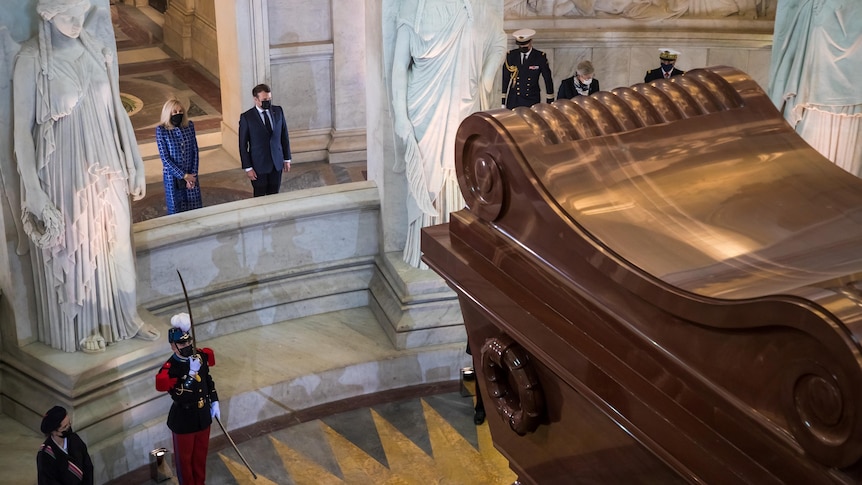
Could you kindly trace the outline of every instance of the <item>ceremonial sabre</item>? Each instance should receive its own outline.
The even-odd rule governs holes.
[[[195,337],[195,331],[190,302],[182,276],[179,270],[177,270],[178,275],[181,285],[186,303],[189,316],[191,333],[192,334],[193,346],[195,349],[195,353],[197,353],[197,341]],[[215,417],[216,422],[218,423],[223,433],[227,438],[235,451],[256,481],[257,476],[238,448],[226,429],[220,421],[219,417]]]

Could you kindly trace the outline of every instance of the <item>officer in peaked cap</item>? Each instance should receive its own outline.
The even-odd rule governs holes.
[[[529,107],[541,101],[541,93],[539,83],[539,76],[543,78],[545,86],[545,101],[550,104],[554,99],[554,85],[551,70],[545,53],[532,48],[532,40],[536,33],[533,29],[521,29],[514,32],[513,36],[518,48],[508,51],[502,73],[502,103],[505,107],[510,109],[521,106]]]
[[[673,76],[683,75],[684,71],[675,68],[675,63],[680,53],[676,50],[665,48],[659,48],[659,57],[661,64],[659,68],[654,69],[647,71],[644,80],[645,84],[656,80],[669,78]]]

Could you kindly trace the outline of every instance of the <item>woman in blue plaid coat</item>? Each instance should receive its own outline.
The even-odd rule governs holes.
[[[163,176],[167,210],[168,215],[202,207],[202,200],[197,178],[199,162],[199,151],[193,122],[188,119],[185,108],[179,100],[171,98],[163,106],[160,123],[156,128],[156,140],[163,167]]]

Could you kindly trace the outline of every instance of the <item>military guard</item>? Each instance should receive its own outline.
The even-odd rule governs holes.
[[[191,319],[188,313],[179,313],[171,318],[172,327],[168,333],[168,340],[174,352],[161,368],[156,377],[156,390],[163,392],[168,392],[173,401],[167,420],[167,424],[173,435],[177,476],[180,485],[201,485],[205,484],[206,464],[212,419],[221,417],[217,392],[208,368],[215,365],[214,352],[208,348],[196,348],[190,333]]]
[[[545,53],[532,48],[532,40],[536,32],[532,29],[519,29],[512,34],[519,48],[508,51],[502,72],[502,103],[505,107],[510,109],[521,106],[529,107],[541,101],[541,96],[539,82],[539,75],[543,77],[545,85],[545,99],[548,104],[554,101],[554,85],[551,70]]]
[[[644,80],[645,84],[660,79],[666,79],[674,76],[683,75],[684,71],[675,68],[675,63],[680,53],[672,49],[663,48],[659,49],[660,54],[659,58],[662,65],[658,68],[647,71]]]

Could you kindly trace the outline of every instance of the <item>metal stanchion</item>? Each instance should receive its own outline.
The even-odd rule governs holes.
[[[473,392],[465,386],[465,381],[475,381],[475,372],[473,367],[465,367],[460,369],[460,395],[463,397],[468,397],[473,396]]]
[[[169,457],[170,453],[166,448],[156,448],[150,452],[150,467],[151,479],[157,483],[159,483],[170,479],[174,476],[170,465],[170,461]]]

